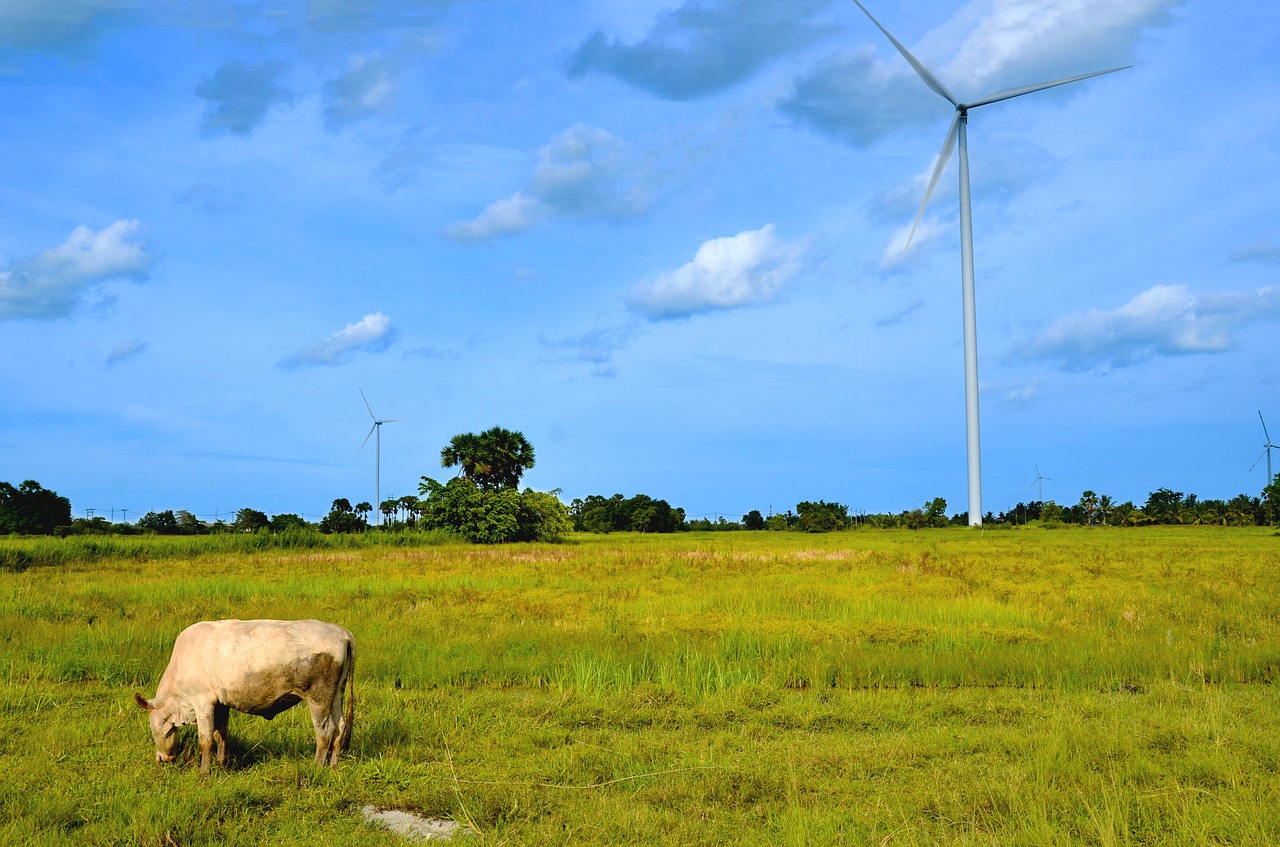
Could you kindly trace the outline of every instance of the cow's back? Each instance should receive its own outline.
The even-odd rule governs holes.
[[[354,642],[351,633],[342,627],[321,621],[233,620],[199,622],[185,629],[175,642],[174,654],[164,676],[182,699],[204,695],[238,710],[271,716],[307,697],[309,692],[338,684]]]

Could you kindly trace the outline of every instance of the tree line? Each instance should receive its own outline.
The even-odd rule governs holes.
[[[571,532],[609,533],[614,532],[670,533],[692,531],[775,531],[830,532],[861,526],[915,530],[969,524],[967,511],[947,517],[947,500],[934,497],[920,507],[896,513],[853,513],[846,505],[819,500],[799,502],[793,510],[767,516],[753,509],[739,519],[688,517],[684,509],[649,495],[591,495],[563,505],[557,491],[519,490],[520,479],[535,463],[534,449],[521,432],[495,427],[483,432],[457,434],[441,451],[441,468],[458,468],[455,476],[443,482],[422,475],[418,494],[385,500],[376,507],[368,502],[336,498],[326,516],[314,524],[291,512],[271,516],[251,508],[240,509],[231,520],[207,523],[186,510],[147,512],[133,524],[108,522],[104,517],[72,519],[70,501],[30,479],[16,486],[0,481],[0,534],[134,534],[195,535],[222,532],[281,532],[315,530],[325,533],[353,533],[373,530],[440,529],[480,543],[561,539]],[[1151,492],[1142,505],[1086,490],[1075,505],[1061,505],[1051,501],[1020,502],[1004,512],[984,514],[984,526],[1059,525],[1133,527],[1157,524],[1255,526],[1280,524],[1280,473],[1257,497],[1241,494],[1228,500],[1205,499],[1164,488]]]

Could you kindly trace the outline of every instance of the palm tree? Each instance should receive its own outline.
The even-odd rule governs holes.
[[[1086,526],[1091,526],[1093,523],[1093,515],[1098,505],[1098,497],[1096,493],[1091,490],[1087,490],[1082,493],[1079,505],[1084,514],[1084,521]]]
[[[496,490],[517,488],[523,472],[533,467],[535,462],[533,447],[521,432],[495,427],[478,434],[466,433],[455,436],[441,452],[441,467],[460,466],[460,475],[470,480],[483,489]]]
[[[403,510],[405,514],[404,522],[411,524],[415,523],[418,515],[419,503],[418,498],[412,495],[406,495],[399,498],[397,501],[398,510]]]

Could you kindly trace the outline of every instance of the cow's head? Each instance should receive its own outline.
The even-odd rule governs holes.
[[[176,740],[177,723],[167,709],[163,709],[157,706],[154,700],[148,700],[140,693],[135,693],[135,701],[139,707],[148,712],[150,726],[156,749],[156,761],[160,763],[172,762],[176,757],[174,751]]]

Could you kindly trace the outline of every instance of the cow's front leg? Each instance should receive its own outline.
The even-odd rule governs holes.
[[[196,719],[198,734],[198,741],[201,754],[200,773],[206,776],[209,772],[215,733],[214,707],[208,707],[197,710]]]

